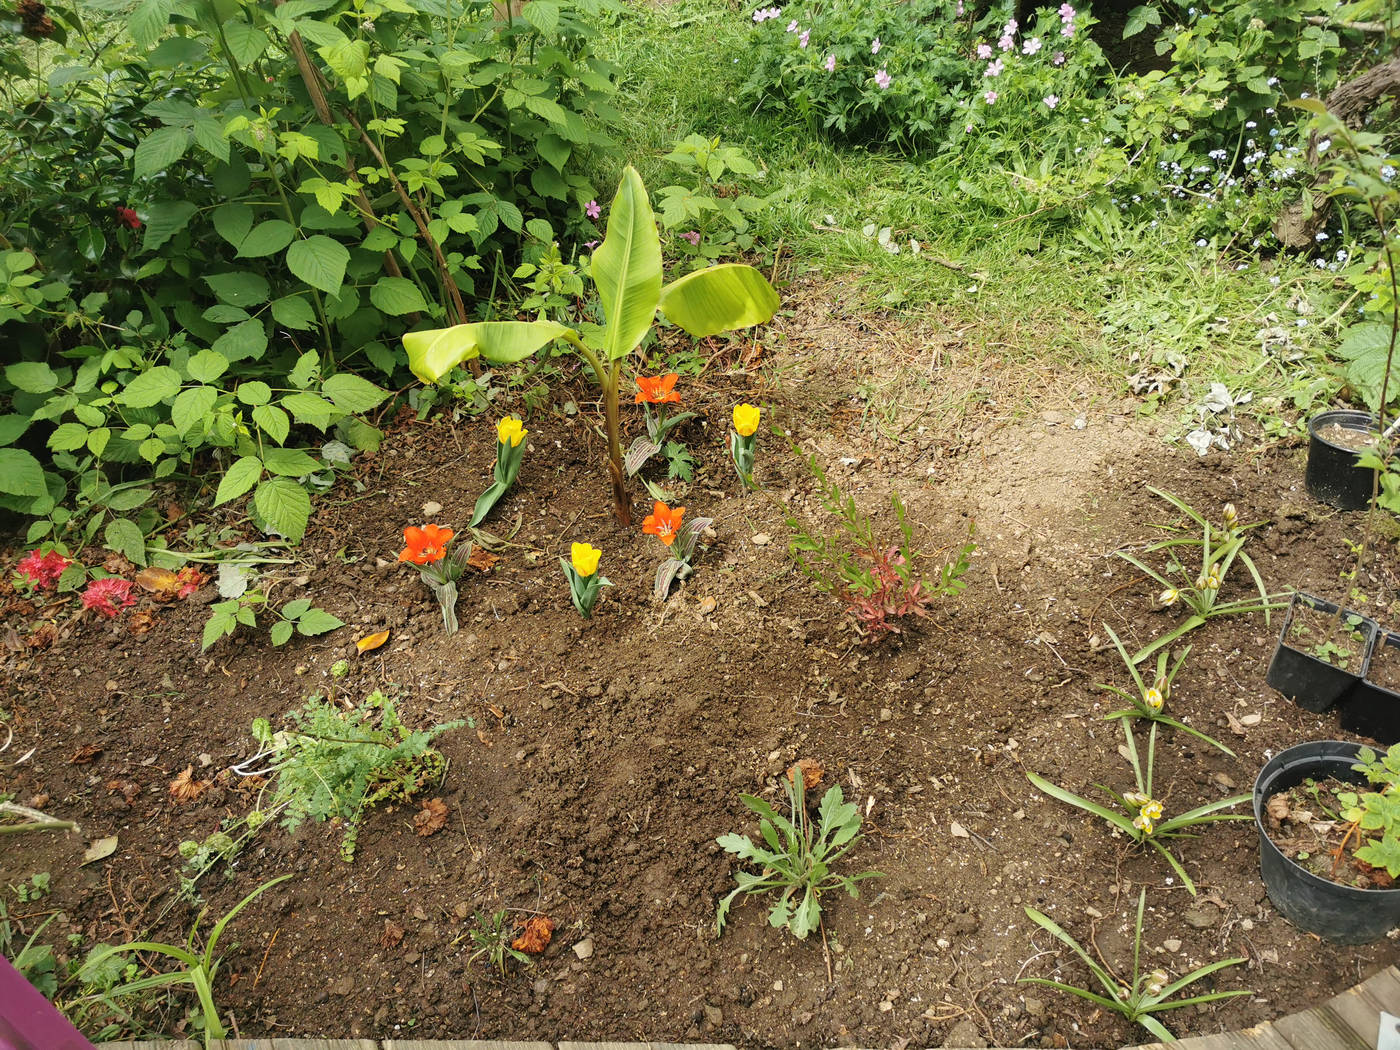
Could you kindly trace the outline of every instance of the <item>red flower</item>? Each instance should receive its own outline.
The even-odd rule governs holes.
[[[72,564],[71,560],[53,551],[41,555],[38,550],[33,550],[15,566],[18,572],[35,588],[46,589],[53,587],[67,567]]]
[[[139,229],[143,224],[137,213],[129,207],[121,206],[116,206],[117,219],[131,229]]]
[[[135,604],[136,599],[130,593],[133,586],[132,582],[121,578],[112,577],[91,581],[80,597],[84,609],[95,609],[106,618],[115,618],[120,610]]]
[[[653,513],[644,519],[642,529],[644,533],[657,536],[668,548],[672,545],[680,528],[685,509],[681,507],[673,509],[660,501],[655,501]]]
[[[411,562],[418,565],[423,565],[441,560],[446,555],[446,546],[454,536],[453,530],[442,528],[433,524],[426,524],[421,528],[413,526],[405,527],[404,534],[406,549],[399,554],[398,560]]]
[[[649,403],[653,404],[680,403],[680,394],[673,389],[679,377],[673,373],[654,377],[638,376],[636,381],[638,388],[634,403]]]
[[[193,566],[188,566],[177,571],[176,578],[180,584],[176,597],[183,600],[198,589],[208,579],[199,569]]]

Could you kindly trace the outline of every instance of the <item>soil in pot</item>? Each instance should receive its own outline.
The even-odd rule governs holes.
[[[1358,784],[1331,778],[1307,778],[1299,784],[1269,797],[1265,809],[1266,830],[1271,840],[1285,857],[1316,876],[1338,884],[1359,889],[1390,889],[1396,884],[1384,869],[1378,869],[1355,857],[1353,851],[1367,840],[1354,825],[1341,817],[1346,806],[1338,797],[1339,793],[1356,794]]]
[[[1378,435],[1373,431],[1357,429],[1337,423],[1331,423],[1316,429],[1316,436],[1332,445],[1358,452],[1376,448]]]
[[[1366,646],[1366,636],[1362,629],[1363,619],[1355,614],[1331,612],[1311,606],[1305,602],[1297,602],[1293,608],[1285,641],[1287,646],[1343,670],[1358,669]]]
[[[1367,679],[1372,684],[1396,693],[1400,693],[1400,648],[1390,639],[1394,636],[1385,635],[1381,638],[1373,648],[1372,659],[1367,672]]]

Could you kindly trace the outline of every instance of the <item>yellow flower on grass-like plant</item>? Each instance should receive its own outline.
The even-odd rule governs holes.
[[[513,417],[503,417],[497,426],[498,440],[501,444],[509,444],[512,448],[518,447],[529,431],[523,427],[521,421]]]
[[[1152,835],[1156,822],[1161,820],[1163,809],[1161,803],[1150,799],[1140,806],[1138,817],[1134,819],[1133,825],[1141,830],[1147,835]]]
[[[571,564],[575,571],[582,577],[592,576],[597,570],[602,552],[590,544],[574,542],[571,547]]]
[[[1169,606],[1175,603],[1179,596],[1179,591],[1174,588],[1168,588],[1161,593],[1159,597],[1159,602],[1164,606]]]
[[[751,437],[756,431],[760,421],[761,411],[759,407],[744,403],[735,406],[733,410],[733,428],[742,437]]]
[[[1162,693],[1158,688],[1153,687],[1146,689],[1145,702],[1148,707],[1155,712],[1161,711],[1164,705],[1164,698]]]

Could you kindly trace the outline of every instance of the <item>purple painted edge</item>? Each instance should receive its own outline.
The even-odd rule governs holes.
[[[4,956],[0,956],[0,1050],[96,1050],[93,1046],[42,994],[26,981]]]

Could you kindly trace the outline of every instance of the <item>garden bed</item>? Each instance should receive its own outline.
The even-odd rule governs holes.
[[[1080,793],[1133,786],[1099,682],[1126,683],[1103,623],[1132,651],[1179,622],[1180,613],[1156,608],[1154,585],[1111,552],[1144,544],[1171,514],[1144,486],[1170,490],[1213,518],[1231,500],[1245,522],[1268,518],[1248,546],[1269,586],[1338,591],[1360,516],[1332,514],[1303,494],[1301,447],[1204,457],[1167,445],[1134,404],[1065,376],[1042,382],[942,332],[874,331],[841,315],[839,289],[808,288],[788,298],[796,313],[681,383],[687,407],[704,412],[681,432],[705,469],[678,502],[716,522],[695,574],[663,606],[648,595],[661,549],[654,539],[613,519],[586,387],[575,388],[582,415],[533,414],[522,478],[485,526],[522,521],[490,570],[463,578],[459,634],[446,639],[431,595],[394,557],[429,501],[442,524],[464,523],[494,461],[494,421],[395,424],[387,441],[319,511],[277,597],[309,596],[350,626],[274,649],[263,632],[198,648],[212,588],[161,610],[148,634],[56,610],[58,641],[39,652],[22,643],[44,613],[9,602],[6,661],[15,743],[0,760],[0,788],[82,825],[84,836],[23,835],[0,852],[0,885],[50,871],[52,895],[17,911],[27,928],[53,908],[68,916],[52,932],[114,943],[146,932],[181,941],[198,909],[174,899],[181,839],[202,838],[251,804],[245,792],[220,782],[191,803],[174,802],[166,785],[189,765],[208,776],[255,753],[251,720],[280,717],[316,691],[358,699],[377,688],[395,694],[410,725],[469,718],[472,725],[444,736],[446,827],[428,838],[415,834],[413,806],[372,813],[347,866],[335,829],[265,830],[232,868],[200,884],[215,914],[274,876],[293,873],[234,922],[219,1000],[246,1035],[702,1040],[752,1047],[966,1043],[1101,1047],[1148,1041],[1146,1034],[1089,1004],[1015,980],[1038,975],[1084,984],[1088,973],[1023,915],[1040,909],[1117,967],[1128,964],[1138,889],[1147,885],[1146,960],[1174,975],[1232,955],[1250,964],[1216,974],[1214,987],[1256,994],[1163,1016],[1178,1036],[1236,1028],[1311,1006],[1400,957],[1393,942],[1355,949],[1323,945],[1278,918],[1263,893],[1252,824],[1214,824],[1178,849],[1200,895],[1191,898],[1155,853],[1134,851],[1102,823],[1034,791],[1027,770]],[[885,525],[891,486],[905,497],[919,550],[947,555],[975,521],[979,546],[964,591],[900,637],[864,647],[835,599],[816,593],[788,561],[782,501],[821,521],[806,468],[764,426],[756,473],[766,492],[743,493],[724,457],[723,434],[735,400],[758,403]],[[1233,747],[1236,759],[1168,730],[1158,744],[1158,797],[1177,811],[1247,790],[1267,755],[1301,740],[1336,735],[1334,716],[1304,713],[1263,684],[1277,628],[1253,616],[1213,620],[1189,637],[1193,652],[1173,686],[1170,713]],[[867,817],[846,871],[880,870],[858,899],[827,897],[823,937],[799,941],[768,927],[761,903],[737,905],[718,941],[713,916],[735,868],[715,837],[755,831],[740,792],[778,799],[777,778],[798,757],[819,761]],[[507,907],[549,914],[558,929],[537,965],[500,978],[468,959],[473,912]],[[601,547],[608,588],[591,622],[574,613],[556,559],[575,540]],[[1363,592],[1385,602],[1396,593],[1390,544]],[[110,858],[79,868],[87,839],[119,837]],[[355,639],[387,628],[388,644],[357,656]]]

